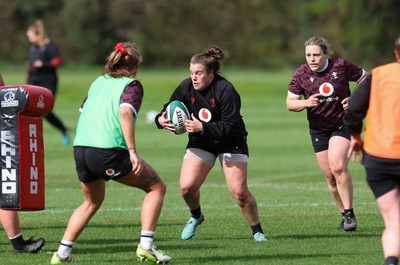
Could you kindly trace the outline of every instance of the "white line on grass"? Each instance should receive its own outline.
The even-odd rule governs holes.
[[[290,203],[268,204],[258,204],[258,208],[274,208],[289,207],[293,207],[297,208],[302,207],[306,208],[310,207],[331,206],[336,205],[332,202],[328,203],[320,203],[314,202],[316,203]],[[102,208],[97,212],[121,212],[136,211],[140,211],[141,209],[140,207],[136,207],[132,208],[128,207],[117,207],[115,208]],[[52,214],[71,212],[75,210],[75,208],[64,208],[60,209],[48,209],[44,210],[45,213]],[[202,208],[207,209],[226,209],[235,208],[239,207],[235,204],[231,205],[224,205],[226,206],[218,205],[219,206],[211,205],[202,205]],[[174,212],[178,210],[183,211],[187,211],[187,207],[163,207],[162,211],[168,211],[168,212],[172,211]],[[362,202],[356,204],[358,205],[377,205],[374,201],[370,202]],[[43,211],[36,211],[32,212],[29,212],[29,214],[39,213],[43,213]],[[21,214],[25,214],[27,212],[20,212]]]

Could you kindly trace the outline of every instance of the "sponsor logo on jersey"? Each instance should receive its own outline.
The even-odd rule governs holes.
[[[323,98],[318,100],[319,103],[328,102],[338,101],[339,99],[339,97],[337,96],[335,97],[329,97]]]
[[[200,109],[200,110],[198,115],[200,120],[205,122],[209,122],[210,121],[212,117],[211,113],[208,109],[204,108]]]
[[[333,86],[332,85],[332,84],[326,82],[320,85],[319,90],[320,94],[321,94],[326,97],[328,97],[333,94],[334,90]]]

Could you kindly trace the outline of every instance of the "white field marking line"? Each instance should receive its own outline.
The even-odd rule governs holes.
[[[290,203],[270,204],[266,204],[262,203],[258,204],[258,208],[267,208],[272,209],[270,208],[291,207],[311,207],[332,206],[336,205],[332,202],[328,203]],[[72,212],[76,209],[74,208],[63,208],[61,209],[49,209],[42,211],[19,212],[22,214],[35,214],[41,213],[54,214]],[[120,212],[139,211],[142,209],[139,207],[129,208],[117,207],[115,208],[100,208],[97,212]],[[224,209],[239,208],[236,204],[232,205],[227,205],[223,206],[219,205],[218,206],[212,205],[202,205],[202,208],[207,209]],[[187,211],[187,207],[163,207],[161,211],[176,211],[178,210],[183,211]],[[376,205],[375,200],[370,202],[362,202],[356,204],[359,205]]]
[[[308,190],[327,190],[327,185],[323,182],[311,185],[309,183],[299,184],[293,184],[289,183],[281,184],[259,183],[248,183],[248,188],[267,188],[280,190],[281,189],[285,189]],[[227,189],[226,183],[204,183],[201,188],[222,188]],[[80,190],[80,188],[55,188],[48,191],[49,192],[54,192],[69,191]],[[131,187],[117,186],[107,187],[107,190],[131,190]],[[371,191],[367,186],[363,187],[357,188],[357,190],[362,191]],[[178,185],[170,185],[168,186],[178,187]]]
[[[327,185],[324,183],[312,185],[308,184],[278,184],[258,183],[247,184],[249,188],[260,188],[279,189],[277,190],[285,189],[308,190],[327,190]],[[227,185],[224,183],[206,183],[202,185],[202,189],[207,188],[218,188],[227,189]],[[50,190],[47,192],[54,193],[69,191],[80,191],[80,188],[55,188]],[[107,187],[107,190],[113,191],[118,190],[126,190],[128,191],[133,189],[130,187],[119,186],[117,187]],[[177,185],[168,185],[173,187],[178,188],[180,187]]]

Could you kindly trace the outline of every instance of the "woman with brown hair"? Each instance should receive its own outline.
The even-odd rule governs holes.
[[[247,183],[247,168],[249,155],[247,141],[247,132],[240,112],[241,104],[240,96],[230,82],[219,74],[220,66],[220,61],[224,59],[225,53],[221,48],[212,44],[201,53],[193,55],[190,61],[190,77],[182,81],[172,94],[169,101],[155,120],[158,128],[174,132],[174,126],[166,117],[165,111],[168,104],[174,100],[178,100],[184,103],[191,115],[191,120],[186,120],[185,125],[189,135],[189,139],[181,168],[180,181],[181,194],[189,209],[191,216],[181,234],[182,239],[187,240],[193,237],[197,228],[205,219],[200,206],[200,189],[218,157],[224,173],[228,189],[238,205],[242,214],[250,227],[253,238],[257,242],[268,241],[261,226],[256,200],[249,190]]]
[[[74,142],[74,157],[78,176],[84,196],[84,201],[74,212],[71,217],[58,250],[52,257],[51,264],[69,263],[76,262],[70,255],[74,243],[102,204],[105,196],[105,186],[108,180],[112,180],[128,186],[143,190],[146,194],[143,201],[141,211],[141,223],[142,227],[140,241],[136,251],[137,260],[154,262],[158,264],[167,263],[171,258],[155,248],[153,244],[156,226],[161,210],[166,190],[166,186],[154,169],[138,155],[135,137],[135,122],[143,99],[143,88],[141,84],[136,78],[137,71],[140,66],[142,59],[138,46],[132,42],[117,43],[107,59],[103,74],[92,83],[82,107]]]

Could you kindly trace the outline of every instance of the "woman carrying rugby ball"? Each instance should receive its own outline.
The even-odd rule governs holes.
[[[238,205],[243,215],[251,228],[254,239],[258,242],[267,240],[261,227],[256,200],[250,192],[247,185],[247,167],[248,157],[247,132],[240,112],[241,104],[240,96],[230,82],[221,76],[218,72],[220,68],[220,60],[224,59],[225,54],[218,46],[212,45],[202,52],[193,56],[190,61],[190,78],[183,80],[173,93],[169,101],[155,119],[158,128],[163,128],[175,134],[175,127],[167,117],[166,110],[170,102],[177,100],[181,101],[187,108],[192,118],[185,121],[185,126],[189,135],[189,139],[183,161],[180,177],[180,185],[181,193],[191,213],[191,217],[182,232],[181,238],[185,240],[192,238],[195,234],[196,228],[205,220],[200,204],[200,189],[218,156],[225,176],[228,188]]]

